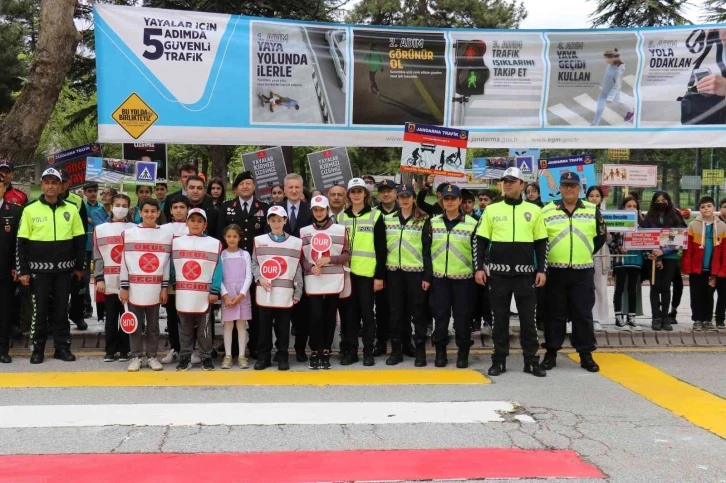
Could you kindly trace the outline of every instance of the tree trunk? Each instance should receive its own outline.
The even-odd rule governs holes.
[[[0,125],[0,156],[19,163],[33,159],[44,128],[48,121],[57,101],[66,76],[70,69],[80,37],[73,20],[77,0],[42,0],[40,11],[40,29],[37,48],[30,69],[26,83],[12,109]]]
[[[209,158],[205,157],[202,160],[202,166],[200,170],[200,172],[207,176],[208,169],[209,163]]]
[[[210,148],[210,154],[212,165],[212,176],[226,181],[227,177],[228,163],[230,155],[230,148],[233,153],[233,146],[213,145]]]

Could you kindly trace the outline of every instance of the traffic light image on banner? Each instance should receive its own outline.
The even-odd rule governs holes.
[[[486,45],[483,41],[457,42],[457,55],[456,59],[457,71],[457,78],[456,93],[465,96],[484,95],[484,86],[490,76],[489,69],[484,62],[484,54],[486,51]]]

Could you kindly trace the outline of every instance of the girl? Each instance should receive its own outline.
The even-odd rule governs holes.
[[[142,219],[139,207],[144,200],[150,199],[152,194],[151,187],[144,185],[136,185],[135,191],[137,196],[137,205],[134,207],[132,216],[133,216],[132,223],[138,224],[142,224]]]
[[[399,210],[384,216],[388,250],[386,263],[389,294],[388,300],[390,308],[390,335],[392,351],[386,362],[387,365],[397,365],[403,361],[402,348],[402,341],[406,334],[406,329],[413,322],[415,329],[415,367],[426,366],[425,348],[426,328],[423,312],[425,300],[425,293],[430,287],[432,276],[431,251],[431,225],[427,215],[414,202],[415,193],[411,185],[398,185],[397,192]]]
[[[221,291],[223,301],[222,316],[224,327],[224,338],[225,356],[221,365],[221,369],[229,369],[232,364],[232,337],[235,324],[237,328],[239,346],[241,350],[238,359],[240,369],[248,368],[248,362],[244,354],[244,348],[247,343],[247,323],[252,317],[252,313],[249,290],[252,283],[251,258],[248,252],[239,248],[245,237],[239,225],[233,224],[226,227],[223,234],[227,247],[221,254],[223,269],[223,280]]]
[[[642,330],[635,322],[636,310],[638,297],[637,290],[638,283],[643,263],[643,255],[641,251],[634,250],[630,252],[624,248],[624,233],[610,233],[609,251],[614,255],[628,255],[615,257],[612,262],[615,279],[615,290],[613,303],[614,307],[616,326],[621,329],[636,330]],[[623,199],[620,210],[637,210],[637,226],[641,225],[642,218],[638,201],[630,196]],[[627,285],[627,299],[628,305],[626,314],[622,312],[623,295]]]
[[[656,331],[664,330],[669,331],[673,330],[668,317],[668,311],[670,303],[670,284],[674,277],[679,271],[678,249],[666,247],[654,250],[647,256],[651,263],[656,263],[657,268],[654,282],[650,292],[650,300],[652,312],[652,329]],[[674,208],[670,195],[662,191],[656,191],[652,198],[650,207],[643,222],[643,228],[685,228],[681,215]]]
[[[320,196],[322,196],[322,192],[319,190],[316,189],[311,192],[311,197],[314,198]]]
[[[604,59],[607,65],[602,83],[601,90],[598,98],[596,112],[591,125],[597,127],[600,123],[606,104],[615,104],[626,112],[624,119],[625,122],[631,122],[634,116],[634,109],[620,99],[621,86],[625,70],[625,65],[620,58],[620,55],[617,49],[604,52]]]
[[[609,305],[607,296],[608,276],[610,269],[610,260],[608,247],[605,244],[598,253],[594,254],[595,266],[595,274],[594,278],[595,286],[595,304],[593,308],[593,317],[595,330],[603,330],[601,323],[606,323],[610,320],[608,310]],[[591,186],[586,193],[587,200],[595,205],[599,208],[605,197],[602,190],[599,186]]]
[[[271,196],[273,204],[281,204],[284,200],[285,194],[284,196],[284,191],[281,185],[278,184],[273,186],[271,192]]]
[[[344,291],[346,276],[351,255],[348,238],[345,227],[332,221],[330,216],[328,199],[322,196],[314,196],[311,203],[313,218],[313,224],[300,229],[303,254],[301,261],[304,271],[304,288],[309,297],[311,326],[310,327],[310,346],[312,351],[309,360],[309,369],[330,369],[330,356],[336,323],[336,317],[340,295]]]
[[[374,293],[384,289],[385,265],[387,253],[385,225],[380,211],[371,207],[371,194],[362,178],[352,178],[348,184],[347,197],[351,206],[339,214],[338,223],[347,226],[350,248],[352,253],[351,262],[351,274],[352,296],[341,303],[341,319],[345,336],[345,345],[347,352],[341,361],[341,365],[350,365],[358,362],[357,350],[359,345],[358,334],[361,319],[363,323],[363,366],[373,366],[375,362],[373,353],[375,334],[375,322],[373,310],[374,302]]]
[[[224,182],[219,178],[212,178],[209,183],[207,190],[211,197],[213,206],[217,207],[221,206],[221,203],[225,201],[226,198]]]
[[[122,237],[123,232],[133,227],[129,217],[130,198],[124,194],[115,194],[111,201],[112,218],[109,222],[98,225],[94,231],[93,255],[94,263],[94,277],[96,281],[96,291],[105,295],[105,331],[106,337],[104,362],[111,362],[115,361],[115,354],[119,352],[119,360],[124,362],[129,361],[130,344],[128,334],[119,329],[119,317],[124,310],[118,296],[120,279],[120,262],[124,245]]]
[[[535,204],[541,208],[544,204],[541,199],[540,189],[538,183],[531,183],[526,186],[525,192],[526,194],[526,201],[528,201]]]

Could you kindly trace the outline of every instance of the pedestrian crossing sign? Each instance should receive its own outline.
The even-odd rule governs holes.
[[[155,183],[157,178],[157,164],[152,161],[137,161],[136,164],[136,183]]]
[[[524,156],[515,156],[515,166],[519,168],[526,182],[532,182],[536,181],[535,164],[535,158],[529,154]]]
[[[529,165],[526,160],[522,160],[520,167],[520,171],[523,173],[526,173],[531,172],[531,169]]]

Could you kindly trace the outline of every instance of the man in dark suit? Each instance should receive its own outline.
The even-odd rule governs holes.
[[[224,244],[224,229],[231,224],[236,224],[241,227],[244,237],[240,246],[252,255],[255,237],[265,233],[266,227],[266,214],[269,207],[266,203],[254,198],[256,186],[251,172],[246,171],[237,175],[233,184],[233,189],[236,195],[233,199],[224,201],[219,209],[217,224],[217,237]],[[253,285],[250,290],[253,320],[249,321],[249,338],[248,345],[250,357],[257,359],[256,349],[258,341],[257,313],[255,301],[255,289]],[[232,353],[234,357],[239,349],[236,347],[237,335],[233,333]]]
[[[179,178],[182,185],[182,189],[178,191],[168,194],[166,198],[166,202],[164,206],[163,211],[166,220],[169,222],[174,218],[171,215],[171,207],[174,203],[174,199],[181,196],[185,196],[190,198],[187,192],[187,184],[190,177],[199,175],[197,167],[193,164],[184,164],[179,169]],[[203,203],[206,204],[212,204],[212,197],[205,193]],[[214,232],[209,234],[214,236]]]

